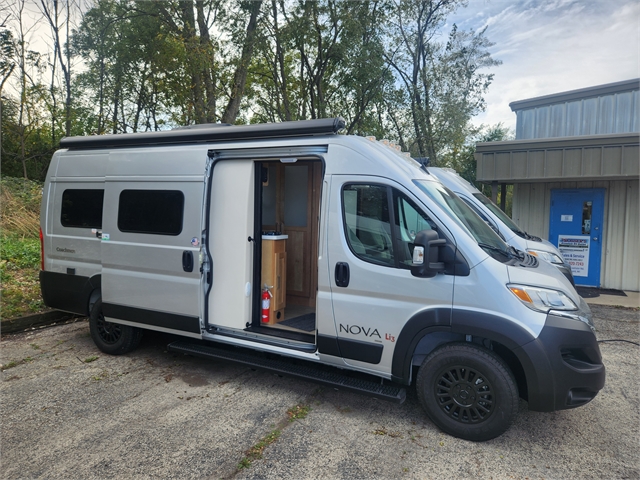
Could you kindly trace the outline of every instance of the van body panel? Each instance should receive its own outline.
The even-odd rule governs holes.
[[[200,237],[200,214],[202,202],[202,182],[167,182],[121,181],[113,175],[106,183],[105,194],[105,211],[103,222],[101,245],[102,253],[102,296],[103,302],[150,310],[199,316],[199,295],[200,273],[195,269],[191,272],[184,272],[182,264],[183,252],[188,251],[197,259],[199,254],[199,247],[192,245],[192,240]],[[196,212],[183,215],[181,230],[178,235],[163,235],[120,230],[118,208],[123,192],[148,192],[153,191],[183,192],[184,197],[184,212]]]
[[[481,314],[492,314],[512,323],[527,332],[534,339],[543,327],[546,315],[527,308],[522,309],[523,305],[507,287],[509,280],[509,273],[512,269],[528,278],[526,275],[531,275],[536,278],[535,268],[509,267],[488,259],[470,270],[470,275],[456,277],[454,301],[454,307],[457,311],[470,312]],[[500,305],[500,309],[496,311],[495,305]],[[562,277],[555,272],[556,277]]]

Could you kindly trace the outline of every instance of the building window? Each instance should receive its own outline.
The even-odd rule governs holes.
[[[180,191],[158,190],[123,190],[119,196],[118,227],[120,231],[125,232],[176,236],[182,232],[184,204],[184,194]]]
[[[64,227],[87,228],[102,228],[102,220],[104,189],[68,189],[63,192],[62,198],[61,215],[61,223]]]

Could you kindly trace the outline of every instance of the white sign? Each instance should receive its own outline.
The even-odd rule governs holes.
[[[561,221],[564,222],[572,222],[573,220],[573,215],[561,215]]]
[[[573,276],[584,277],[588,277],[589,263],[590,236],[563,235],[559,235],[558,240],[559,249],[565,259],[571,267]]]

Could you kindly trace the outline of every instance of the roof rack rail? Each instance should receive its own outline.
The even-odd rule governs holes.
[[[219,124],[203,125],[196,128],[181,128],[165,131],[103,135],[66,137],[60,140],[60,148],[79,149],[109,148],[193,143],[202,143],[241,140],[249,140],[288,137],[336,134],[347,125],[342,117],[333,118],[247,125],[225,125]]]

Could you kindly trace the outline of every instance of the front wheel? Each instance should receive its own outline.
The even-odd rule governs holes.
[[[125,354],[135,349],[138,345],[142,336],[142,331],[138,328],[106,321],[102,309],[102,301],[98,300],[93,307],[89,318],[90,322],[90,331],[93,341],[100,350],[105,353],[115,355]]]
[[[515,380],[510,370],[500,358],[492,352],[471,344],[450,344],[437,349],[425,359],[419,370],[416,383],[418,397],[429,418],[443,431],[457,437],[473,441],[485,441],[499,436],[509,428],[517,414],[518,404],[518,392]]]

